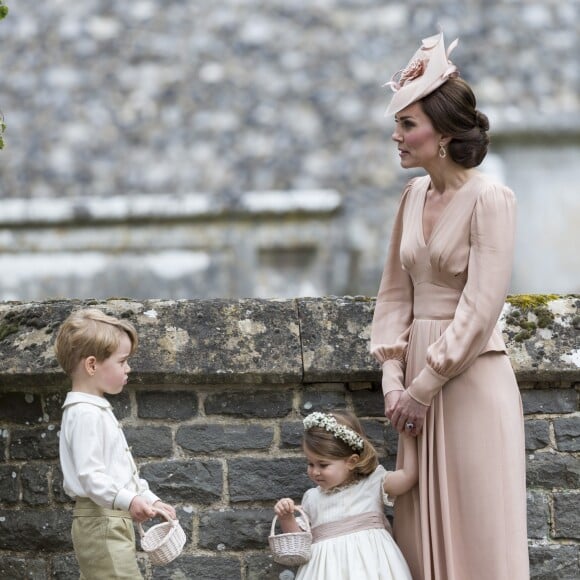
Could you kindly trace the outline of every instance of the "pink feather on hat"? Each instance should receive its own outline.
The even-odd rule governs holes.
[[[405,68],[397,72],[384,86],[390,86],[394,93],[385,114],[392,115],[398,112],[429,94],[439,87],[450,78],[458,76],[457,67],[449,60],[449,56],[458,43],[458,39],[454,40],[445,51],[443,32],[422,40],[422,45],[413,56]]]

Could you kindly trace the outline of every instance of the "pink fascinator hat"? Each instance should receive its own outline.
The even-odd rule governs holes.
[[[422,45],[416,52],[405,68],[397,72],[384,86],[390,86],[394,94],[385,114],[389,116],[398,112],[429,94],[439,87],[450,78],[458,76],[457,67],[449,60],[449,56],[458,43],[458,39],[454,40],[445,51],[443,32],[422,40]]]

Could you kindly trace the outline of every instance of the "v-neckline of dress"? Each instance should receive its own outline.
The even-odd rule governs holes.
[[[473,175],[468,179],[458,188],[453,197],[442,210],[433,226],[428,241],[425,236],[424,223],[424,216],[425,206],[427,199],[427,194],[432,180],[428,179],[426,185],[424,188],[420,208],[421,206],[420,219],[420,230],[422,243],[425,247],[429,247],[443,220],[450,207],[453,206],[456,199],[460,193],[475,176]]]

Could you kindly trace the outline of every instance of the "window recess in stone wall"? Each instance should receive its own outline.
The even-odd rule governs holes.
[[[258,257],[257,274],[255,284],[255,295],[265,297],[273,297],[290,298],[300,296],[317,296],[321,294],[326,285],[323,280],[324,268],[320,258],[320,253],[316,246],[295,246],[289,247],[263,248],[258,250]]]

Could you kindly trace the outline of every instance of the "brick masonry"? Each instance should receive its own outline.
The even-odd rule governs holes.
[[[92,304],[112,314],[128,318],[137,326],[141,340],[128,387],[112,401],[143,475],[162,499],[175,504],[188,539],[183,555],[167,567],[151,568],[144,553],[138,555],[146,579],[179,578],[245,580],[276,580],[284,569],[271,560],[266,546],[274,500],[285,494],[299,499],[309,484],[300,450],[301,418],[312,410],[352,409],[360,416],[386,467],[393,466],[397,438],[382,414],[379,369],[368,353],[369,329],[374,303],[371,299],[346,297],[268,301],[260,300],[154,301],[109,300]],[[0,578],[69,579],[78,575],[70,538],[71,503],[63,492],[58,457],[60,409],[68,384],[52,358],[54,330],[72,309],[88,304],[75,301],[56,301],[41,303],[0,303],[0,536]],[[501,323],[521,389],[526,421],[528,473],[528,530],[532,579],[571,579],[580,577],[580,416],[578,400],[580,381],[578,341],[580,297],[554,297],[533,308],[517,297],[506,304]]]

